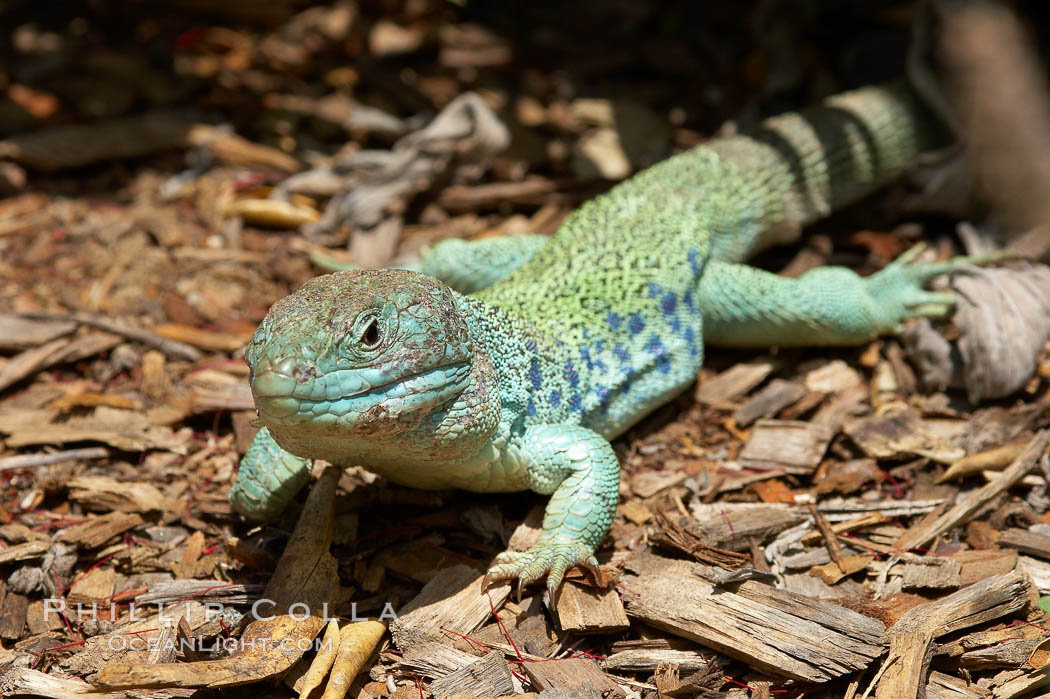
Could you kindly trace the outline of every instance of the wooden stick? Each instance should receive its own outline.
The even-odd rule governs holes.
[[[80,459],[93,459],[104,458],[109,455],[108,449],[101,447],[88,447],[54,452],[48,452],[18,455],[0,459],[0,472],[47,465]]]
[[[817,509],[815,504],[810,504],[809,509],[819,530],[823,537],[829,553],[832,559],[841,570],[845,571],[846,567],[843,561],[841,549],[836,534],[832,529],[827,520]]]
[[[965,523],[986,504],[1002,492],[1011,487],[1028,474],[1042,455],[1050,442],[1050,430],[1043,430],[1035,435],[1022,452],[999,478],[972,492],[964,497],[953,507],[939,517],[914,527],[902,534],[896,543],[896,549],[905,551],[927,545],[937,537],[946,533],[954,527]]]

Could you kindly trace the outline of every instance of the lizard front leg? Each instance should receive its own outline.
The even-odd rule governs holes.
[[[549,236],[534,234],[496,236],[473,241],[456,238],[448,238],[423,251],[419,263],[396,265],[390,268],[421,272],[438,279],[457,291],[466,294],[482,290],[497,283],[524,264],[544,245],[550,240]],[[340,260],[316,250],[310,254],[312,262],[329,271],[359,270],[358,265]]]
[[[442,281],[461,293],[473,293],[497,283],[528,261],[549,240],[549,236],[533,234],[499,236],[472,241],[455,238],[450,238],[437,243],[423,254],[419,270]]]
[[[531,490],[552,496],[545,510],[542,532],[537,543],[526,552],[505,552],[496,557],[483,582],[483,588],[492,580],[517,578],[519,587],[545,577],[552,601],[567,569],[575,565],[584,565],[596,572],[598,564],[593,552],[608,531],[618,503],[619,489],[619,462],[609,442],[593,431],[577,425],[548,424],[528,427],[521,444],[521,451],[526,461],[526,477]]]
[[[236,511],[252,520],[265,521],[273,519],[283,511],[290,501],[309,479],[314,460],[296,456],[281,448],[274,440],[268,429],[263,427],[256,435],[241,461],[236,481],[229,494],[231,504]]]

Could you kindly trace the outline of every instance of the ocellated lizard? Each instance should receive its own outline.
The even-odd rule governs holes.
[[[530,582],[546,577],[552,593],[572,565],[596,566],[594,551],[610,527],[618,502],[619,464],[609,441],[690,385],[703,361],[705,343],[734,346],[859,344],[897,330],[911,317],[945,315],[953,306],[952,294],[923,290],[924,283],[963,262],[918,263],[911,252],[866,279],[843,267],[817,268],[793,280],[740,263],[759,249],[798,239],[800,228],[900,175],[943,136],[905,86],[868,87],[836,96],[812,109],[771,118],[751,133],[717,139],[666,159],[582,206],[549,238],[527,235],[468,242],[453,240],[434,246],[417,270],[346,271],[318,277],[274,305],[245,352],[262,428],[244,459],[230,498],[238,512],[261,520],[277,514],[308,478],[312,459],[364,467],[397,483],[427,489],[461,488],[479,492],[530,490],[550,496],[539,542],[527,552],[506,552],[496,558],[488,578]]]

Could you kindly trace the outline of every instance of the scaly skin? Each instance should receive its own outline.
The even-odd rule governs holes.
[[[456,487],[485,493],[530,489],[550,496],[539,542],[527,552],[501,554],[489,572],[489,579],[517,578],[520,585],[546,577],[552,594],[571,565],[595,565],[594,551],[610,526],[618,501],[619,466],[609,441],[691,384],[702,362],[704,342],[725,345],[852,345],[895,331],[910,317],[944,315],[952,306],[952,295],[922,290],[925,282],[959,263],[917,264],[910,255],[866,279],[844,268],[821,268],[791,280],[738,263],[759,248],[796,239],[800,227],[865,194],[908,168],[939,137],[906,89],[873,87],[841,95],[816,108],[767,120],[756,133],[711,141],[644,171],[575,211],[546,245],[535,236],[439,244],[420,268],[447,281],[409,270],[347,271],[316,278],[273,306],[245,353],[263,429],[244,459],[230,500],[247,517],[266,518],[281,510],[301,485],[314,457],[342,465],[360,465],[404,485],[430,489]]]

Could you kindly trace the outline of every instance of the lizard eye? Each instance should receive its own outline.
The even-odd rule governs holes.
[[[379,325],[377,320],[373,318],[366,326],[363,331],[360,338],[361,343],[366,347],[371,349],[377,346],[381,339],[381,335]]]

